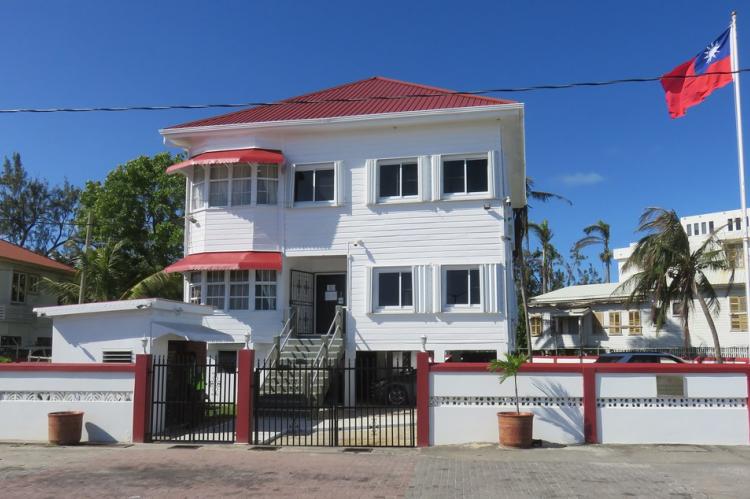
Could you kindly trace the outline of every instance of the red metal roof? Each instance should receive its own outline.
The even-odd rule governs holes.
[[[281,151],[251,148],[253,149],[246,149],[208,152],[195,156],[188,160],[170,166],[166,171],[170,173],[195,165],[233,164],[234,163],[251,163],[282,164],[284,161],[284,157]]]
[[[48,269],[73,273],[75,270],[71,267],[11,243],[6,241],[0,240],[0,258],[18,262],[33,266],[43,267]]]
[[[168,127],[172,129],[181,128],[249,123],[324,118],[441,109],[481,106],[513,103],[513,101],[469,94],[456,94],[449,90],[381,77],[373,77],[367,79],[287,99],[276,104],[268,104],[210,118],[193,121]]]
[[[201,253],[191,254],[184,258],[165,268],[164,271],[168,273],[184,272],[194,270],[243,270],[250,269],[273,270],[281,270],[282,264],[281,252],[260,252],[250,251],[248,252],[221,252]]]

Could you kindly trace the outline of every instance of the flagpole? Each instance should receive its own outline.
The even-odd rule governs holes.
[[[740,78],[738,58],[738,50],[736,20],[736,10],[731,13],[730,40],[730,49],[731,69],[733,73],[736,126],[738,154],[738,165],[742,215],[741,222],[744,228],[743,243],[745,286],[745,299],[746,317],[750,317],[748,309],[750,305],[750,257],[749,253],[750,245],[750,228],[748,222],[746,199],[744,159],[744,150],[740,88]],[[748,327],[748,362],[750,362],[750,327]],[[750,326],[750,320],[747,325]]]

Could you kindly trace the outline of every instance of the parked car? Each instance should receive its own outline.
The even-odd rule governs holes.
[[[410,367],[406,367],[396,371],[395,373],[387,377],[379,379],[372,384],[372,394],[375,400],[386,405],[399,406],[406,406],[415,402],[416,386],[416,370]]]
[[[684,360],[671,354],[658,352],[626,352],[624,353],[615,353],[601,354],[596,361],[596,363],[658,363],[663,364],[686,363]]]

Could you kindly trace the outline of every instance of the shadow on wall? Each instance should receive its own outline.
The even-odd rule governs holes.
[[[99,426],[94,423],[90,422],[86,422],[84,426],[87,434],[89,442],[108,443],[114,443],[118,441],[115,438],[105,430]]]
[[[584,442],[584,436],[583,431],[584,425],[583,414],[578,401],[569,394],[559,383],[549,382],[538,382],[534,381],[534,386],[542,392],[550,399],[550,407],[535,407],[533,411],[536,416],[539,420],[557,427],[573,441],[578,442]]]

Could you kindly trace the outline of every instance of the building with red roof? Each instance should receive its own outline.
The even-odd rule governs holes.
[[[45,290],[41,283],[44,277],[56,280],[70,279],[75,271],[71,267],[6,241],[0,240],[0,305],[0,355],[6,355],[15,358],[22,353],[26,353],[31,349],[31,353],[49,357],[52,336],[51,322],[47,319],[37,317],[32,310],[36,306],[57,305],[57,297]]]

